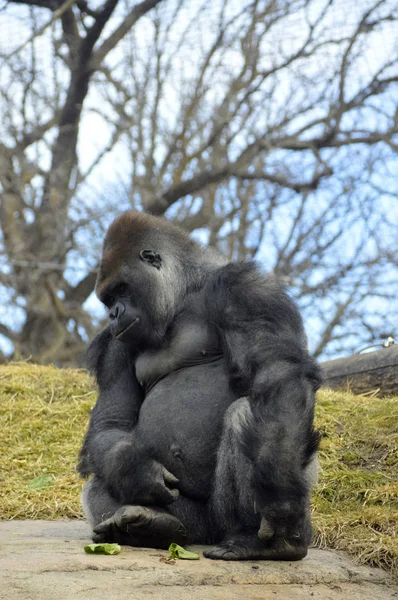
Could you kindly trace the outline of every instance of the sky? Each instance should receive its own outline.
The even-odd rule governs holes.
[[[105,120],[93,111],[101,100],[95,93],[91,93],[87,99],[87,107],[79,140],[78,150],[82,169],[86,170],[95,159],[98,151],[109,137],[109,128]],[[119,143],[102,161],[99,169],[95,170],[87,183],[87,189],[94,195],[103,193],[104,188],[121,179],[128,168],[129,157],[127,147]],[[0,54],[9,54],[27,40],[31,34],[26,21],[22,16],[24,8],[16,5],[7,5],[7,11],[0,11]],[[391,53],[396,41],[392,28],[388,30],[380,45],[380,38],[375,38],[375,43],[371,44],[361,58],[357,75],[358,80],[367,73],[373,70],[377,62]],[[335,28],[339,33],[343,30],[349,31],[356,19],[356,15],[364,6],[371,5],[368,0],[348,4],[345,0],[336,0],[325,28]],[[300,14],[291,18],[296,20],[289,30],[289,37],[284,36],[284,30],[276,30],[274,34],[275,38],[270,41],[271,45],[283,42],[285,49],[291,49],[300,42],[303,31]],[[48,37],[45,32],[36,42],[43,69],[48,70],[50,66],[51,55],[48,51]],[[87,305],[93,313],[103,314],[101,306],[92,294]],[[78,276],[80,269],[83,276],[86,266],[81,258],[81,265],[75,261],[69,275],[73,278]],[[144,44],[148,32],[144,22],[139,30]],[[174,119],[172,96],[168,100],[170,119]],[[120,55],[118,50],[113,55],[111,61],[116,64]],[[314,3],[315,8],[321,9],[325,2],[320,1]],[[396,199],[391,197],[392,211],[396,210]],[[267,61],[267,54],[271,49],[264,48],[264,60]],[[47,19],[47,11],[39,11],[44,15],[43,22]],[[188,19],[191,15],[186,14],[184,18]],[[110,23],[108,26],[109,30],[114,24]],[[283,90],[281,89],[281,98],[283,101]],[[276,51],[273,47],[270,56]],[[2,74],[0,70],[0,86]],[[292,34],[293,29],[298,33]],[[334,57],[330,54],[330,61]],[[191,2],[191,7],[196,2]]]

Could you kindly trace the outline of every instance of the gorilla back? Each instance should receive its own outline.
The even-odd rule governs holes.
[[[130,211],[117,218],[106,234],[97,285],[97,294],[109,310],[110,324],[92,343],[88,351],[88,364],[97,376],[99,395],[81,451],[79,467],[81,475],[93,474],[83,493],[83,506],[94,530],[94,540],[120,542],[138,546],[165,547],[172,541],[219,544],[204,554],[213,559],[302,559],[312,538],[308,504],[319,438],[313,428],[314,393],[320,382],[319,369],[308,354],[301,319],[294,304],[273,277],[264,277],[253,263],[228,263],[210,250],[201,248],[179,229],[163,220]]]

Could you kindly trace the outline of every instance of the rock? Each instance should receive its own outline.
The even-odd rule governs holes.
[[[387,574],[381,570],[357,565],[344,554],[326,550],[311,549],[306,559],[298,562],[273,562],[257,561],[237,562],[211,561],[202,556],[203,547],[197,546],[190,548],[201,555],[200,561],[177,561],[171,565],[160,560],[169,555],[166,551],[139,548],[123,547],[121,554],[114,556],[89,555],[84,552],[84,546],[90,539],[90,531],[87,525],[80,521],[51,522],[47,521],[9,521],[0,523],[1,552],[0,559],[0,597],[9,600],[53,600],[57,598],[64,600],[146,600],[152,598],[156,600],[292,600],[335,600],[398,600],[398,591]]]

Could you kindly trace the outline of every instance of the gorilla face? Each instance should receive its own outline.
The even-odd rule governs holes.
[[[96,287],[98,297],[109,310],[110,330],[113,336],[120,341],[141,350],[149,346],[158,346],[164,337],[167,327],[174,317],[175,299],[175,290],[168,280],[167,269],[164,265],[161,254],[152,248],[133,248],[128,259],[121,262],[117,260],[119,245],[112,245],[104,252]]]
[[[183,300],[187,293],[187,265],[198,253],[198,247],[185,232],[168,223],[159,225],[159,219],[133,211],[127,211],[114,220],[106,234],[96,288],[97,296],[109,308],[110,329],[114,337],[132,347],[143,349],[149,347],[157,347],[164,341],[165,333],[182,306]]]

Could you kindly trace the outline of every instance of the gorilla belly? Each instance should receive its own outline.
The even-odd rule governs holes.
[[[183,368],[161,379],[151,390],[145,398],[140,411],[137,433],[143,443],[154,458],[160,462],[180,480],[179,489],[182,494],[195,499],[204,500],[209,497],[225,411],[236,398],[230,389],[224,358],[212,362]]]

